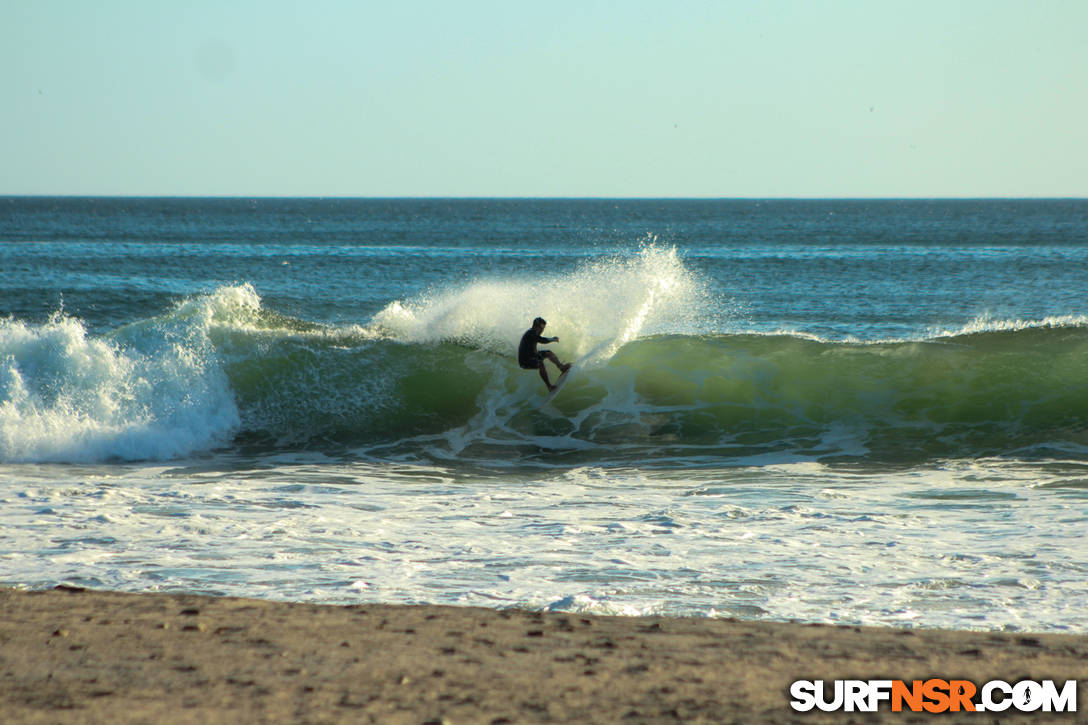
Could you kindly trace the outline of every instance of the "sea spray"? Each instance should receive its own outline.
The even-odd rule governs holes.
[[[457,342],[501,354],[512,354],[521,335],[537,315],[549,320],[548,334],[561,337],[555,348],[564,359],[581,359],[592,365],[602,364],[623,345],[643,335],[674,333],[696,334],[710,330],[712,305],[702,280],[685,264],[675,248],[650,244],[643,245],[636,254],[588,261],[569,273],[510,279],[478,279],[468,284],[435,289],[408,301],[393,301],[373,318],[373,328],[398,341],[414,343]]]
[[[170,459],[228,442],[240,422],[230,387],[208,338],[210,311],[194,316],[180,310],[175,314],[123,328],[112,338],[90,336],[81,321],[58,314],[42,326],[12,320],[0,321],[0,461],[77,461]],[[215,296],[203,300],[203,307],[215,308]]]

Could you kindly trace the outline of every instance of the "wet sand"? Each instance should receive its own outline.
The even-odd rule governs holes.
[[[330,606],[170,594],[133,594],[65,589],[30,592],[0,588],[0,723],[413,723],[636,723],[995,722],[995,713],[921,714],[889,712],[887,705],[878,713],[797,713],[790,708],[789,684],[798,679],[967,679],[980,684],[989,680],[1079,680],[1078,705],[1088,673],[1088,636],[847,627],[692,618],[608,617],[435,606]],[[999,722],[1074,722],[1088,711],[1088,703],[1076,714],[999,715]]]

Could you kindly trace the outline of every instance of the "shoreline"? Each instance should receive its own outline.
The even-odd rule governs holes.
[[[623,617],[426,605],[324,605],[198,595],[94,591],[67,587],[41,591],[0,588],[0,720],[6,723],[188,723],[287,722],[310,723],[603,723],[924,721],[929,713],[890,712],[886,702],[877,713],[794,712],[788,687],[794,680],[959,678],[981,684],[991,680],[1088,680],[1088,635],[885,628],[659,616]],[[1073,721],[1077,714],[1001,712],[1000,721]],[[944,713],[941,721],[993,722],[994,713]]]

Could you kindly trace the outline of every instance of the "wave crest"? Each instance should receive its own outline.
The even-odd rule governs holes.
[[[564,359],[582,359],[591,366],[605,362],[624,344],[645,335],[690,332],[704,327],[709,330],[709,302],[704,281],[684,265],[676,249],[648,243],[634,256],[611,258],[585,263],[571,272],[544,277],[475,281],[466,285],[428,292],[408,301],[393,301],[371,321],[375,328],[394,340],[412,343],[432,343],[453,341],[502,354],[509,354],[533,319],[540,315],[549,321],[548,333],[561,337],[557,350]]]

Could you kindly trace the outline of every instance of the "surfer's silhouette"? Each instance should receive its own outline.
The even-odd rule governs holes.
[[[537,351],[537,344],[546,344],[558,341],[559,337],[546,338],[541,335],[547,323],[543,318],[539,317],[534,319],[532,327],[523,334],[518,349],[518,361],[521,368],[528,370],[537,369],[550,392],[556,389],[550,381],[545,365],[545,360],[550,360],[562,373],[570,369],[571,363],[563,364],[552,351]]]

